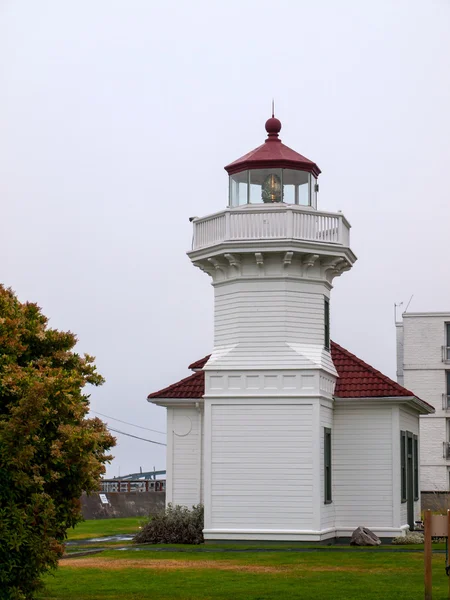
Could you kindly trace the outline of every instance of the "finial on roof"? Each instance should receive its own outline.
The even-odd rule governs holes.
[[[268,134],[268,139],[267,137],[266,142],[271,141],[279,141],[278,136],[282,126],[279,119],[275,118],[274,113],[274,99],[272,99],[272,117],[266,121],[265,128]]]

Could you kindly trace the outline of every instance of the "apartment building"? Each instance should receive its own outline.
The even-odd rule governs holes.
[[[420,416],[420,462],[421,472],[420,483],[421,491],[450,491],[450,313],[438,313],[403,313],[403,322],[396,323],[397,339],[397,379],[399,384],[414,391],[417,396],[434,406],[436,413]]]

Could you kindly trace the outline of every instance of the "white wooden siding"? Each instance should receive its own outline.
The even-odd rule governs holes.
[[[333,502],[335,506],[336,527],[356,527],[360,525],[371,527],[393,527],[392,437],[391,416],[391,407],[352,407],[336,402],[334,410],[333,445],[333,474],[334,478],[333,495]]]
[[[334,461],[333,450],[331,458],[332,470],[332,504],[324,504],[325,492],[324,487],[324,428],[328,428],[331,429],[332,442],[333,445],[333,410],[330,408],[322,405],[320,408],[320,421],[321,425],[320,434],[320,438],[321,442],[320,447],[320,495],[321,517],[321,529],[327,529],[335,526],[335,509],[333,488],[335,475],[333,471],[334,469]]]
[[[199,429],[200,422],[199,411],[195,408],[176,407],[171,409],[172,415],[171,425],[172,461],[171,467],[172,477],[172,486],[171,503],[190,507],[199,503],[201,495],[201,433]],[[185,435],[187,419],[191,422],[191,430]]]
[[[212,405],[211,466],[211,528],[302,529],[311,529],[313,514],[312,496],[313,488],[312,423],[312,406],[307,404],[301,405]]]
[[[328,287],[323,283],[299,286],[298,282],[267,280],[253,280],[251,281],[233,281],[215,287],[215,324],[214,351],[211,363],[215,368],[231,369],[248,368],[306,368],[316,367],[324,363],[328,370],[334,373],[334,368],[328,353],[322,354],[324,342],[324,298],[329,296]]]

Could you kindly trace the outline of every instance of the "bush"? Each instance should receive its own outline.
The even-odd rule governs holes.
[[[99,477],[105,471],[104,464],[112,458],[105,453],[116,442],[99,418],[88,419],[89,396],[84,389],[87,384],[100,385],[104,379],[97,373],[92,357],[79,355],[74,349],[77,340],[74,334],[49,328],[48,321],[36,304],[21,303],[12,291],[0,285],[0,600],[30,600],[41,585],[41,575],[56,567],[63,552],[67,530],[82,520],[79,500],[82,493],[97,490]]]
[[[420,544],[424,543],[424,535],[421,533],[410,533],[405,536],[401,536],[397,537],[392,540],[392,544],[398,545]]]
[[[200,544],[204,542],[203,534],[204,518],[204,510],[203,505],[192,506],[192,511],[185,507],[177,505],[173,507],[170,503],[165,511],[156,514],[151,519],[133,539],[133,543],[150,543],[154,544],[159,543],[172,544],[176,543],[191,544]]]

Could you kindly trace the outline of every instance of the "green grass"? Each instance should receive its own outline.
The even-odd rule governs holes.
[[[423,600],[423,555],[419,553],[391,553],[374,550],[368,551],[349,550],[341,552],[327,550],[304,552],[196,552],[158,552],[150,548],[141,552],[109,550],[89,557],[65,559],[54,576],[46,576],[47,590],[39,596],[39,600],[185,600],[330,600]],[[445,555],[433,555],[434,599],[447,598],[448,580],[444,572]]]
[[[125,534],[133,534],[138,532],[140,524],[145,520],[137,516],[128,518],[106,519],[90,520],[84,521],[78,524],[75,528],[68,531],[68,540],[74,540],[89,539],[98,537]]]

